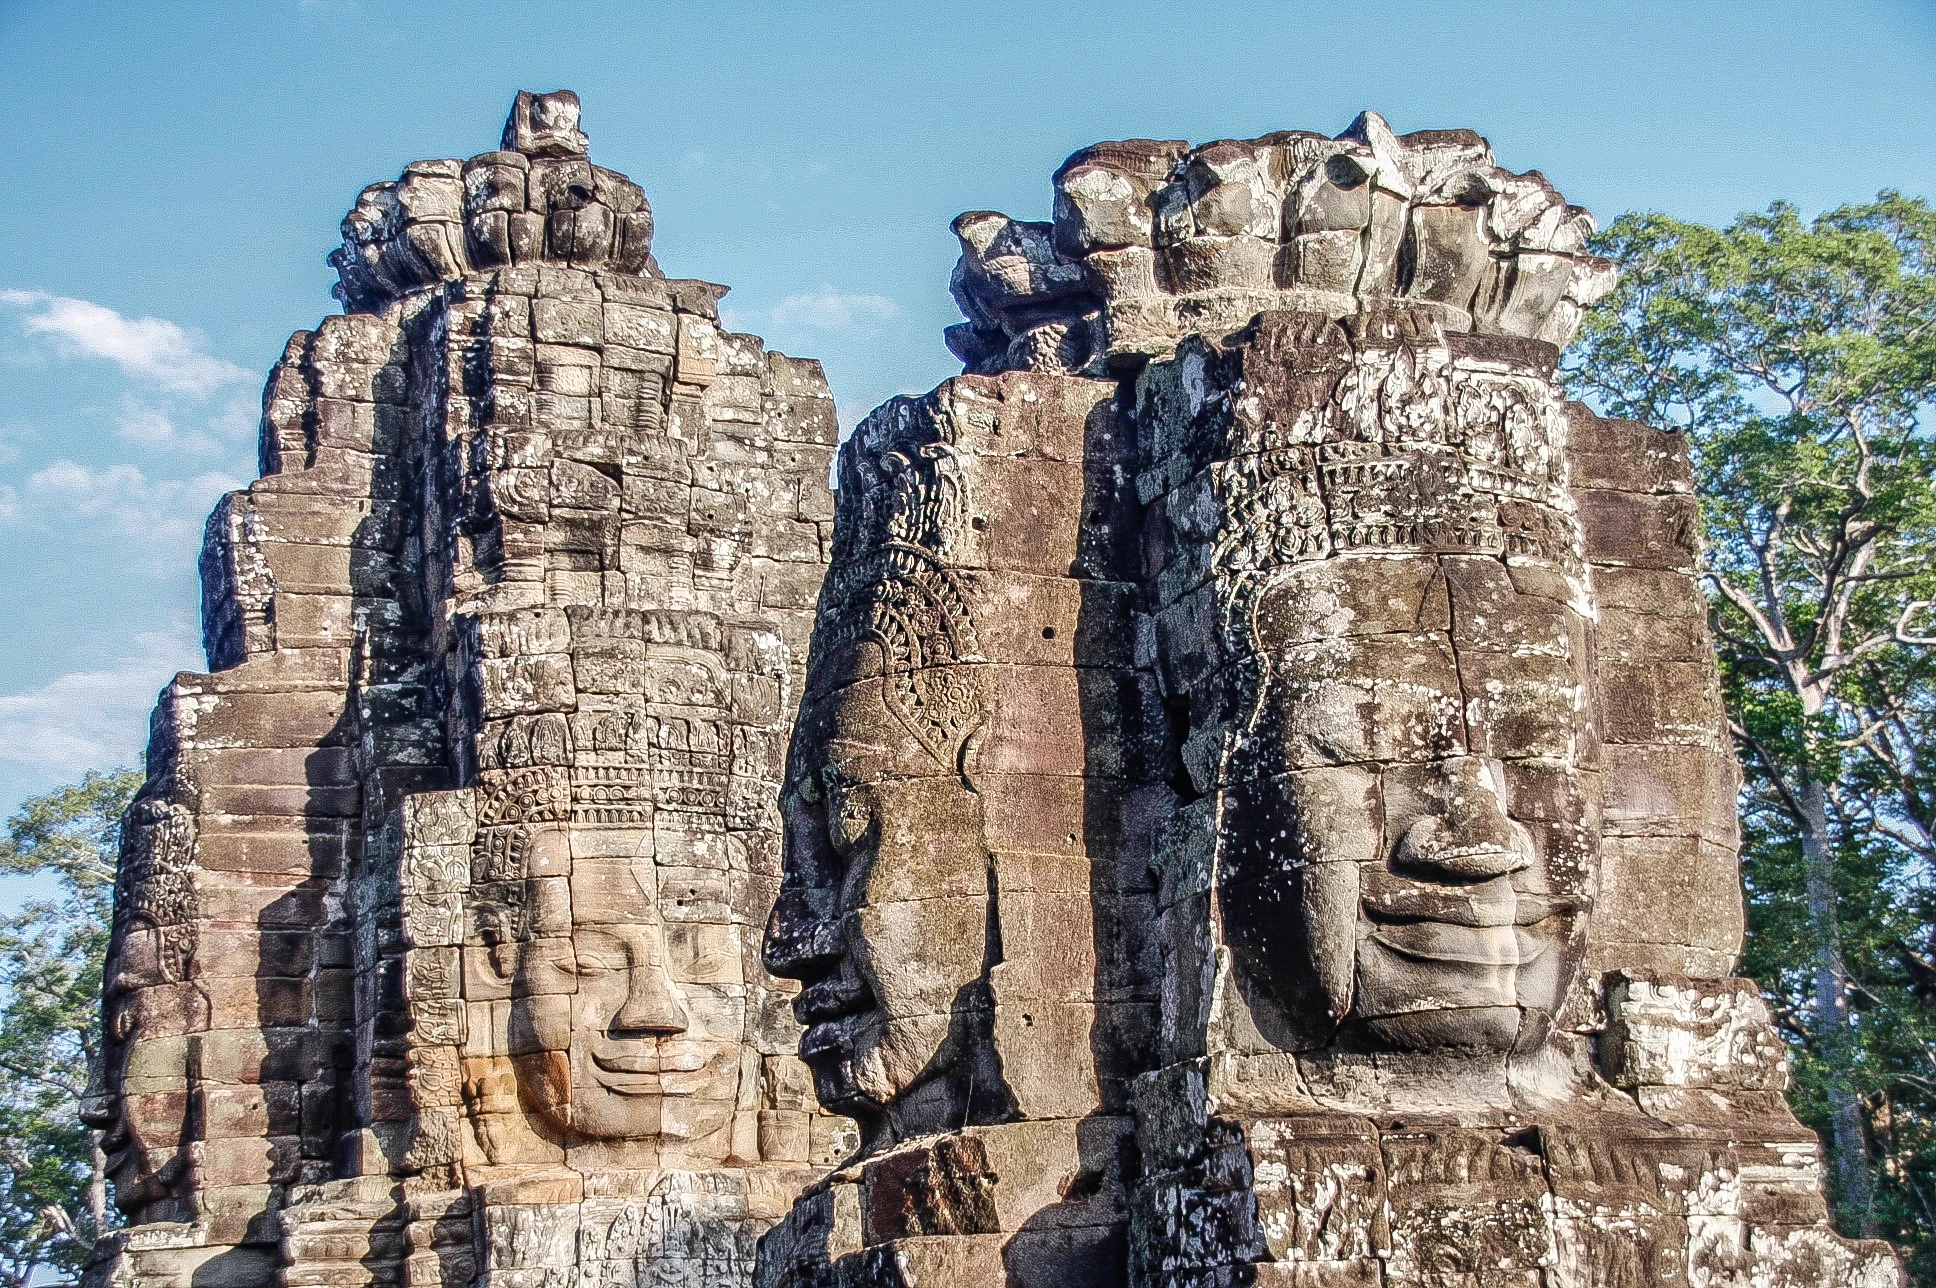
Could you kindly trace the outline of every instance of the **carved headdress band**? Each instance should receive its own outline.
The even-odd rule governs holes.
[[[909,450],[884,450],[876,459],[875,486],[863,501],[858,521],[864,546],[830,569],[815,656],[830,659],[865,641],[878,646],[883,657],[888,704],[896,718],[939,764],[956,771],[986,718],[988,705],[976,667],[961,665],[982,661],[967,595],[950,562],[965,547],[973,519],[969,490],[953,445],[931,441]]]

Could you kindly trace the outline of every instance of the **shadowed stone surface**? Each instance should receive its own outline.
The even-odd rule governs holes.
[[[1826,1226],[1817,1144],[1786,1109],[1784,1056],[1754,984],[1731,977],[1742,933],[1732,761],[1698,584],[1690,472],[1678,438],[1562,402],[1552,384],[1559,351],[1613,273],[1582,248],[1594,225],[1536,174],[1510,175],[1469,131],[1397,135],[1369,112],[1337,139],[1296,132],[1202,146],[1136,141],[1084,148],[1058,171],[1052,224],[964,214],[954,293],[968,319],[947,338],[972,373],[878,409],[842,448],[836,536],[785,781],[786,873],[765,943],[769,968],[802,981],[803,1052],[823,1102],[862,1124],[863,1152],[814,1185],[761,1244],[757,1282],[769,1288],[905,1285],[1459,1285],[1896,1285],[1901,1274],[1887,1245],[1844,1242]]]
[[[718,285],[665,278],[650,256],[651,213],[637,184],[589,162],[575,95],[518,95],[498,153],[414,164],[360,195],[333,256],[346,312],[292,338],[265,391],[259,481],[222,501],[210,521],[202,562],[209,675],[178,675],[157,706],[147,784],[128,817],[107,993],[108,1060],[91,1118],[107,1127],[117,1196],[133,1225],[104,1243],[90,1281],[134,1285],[743,1284],[756,1238],[821,1166],[852,1150],[852,1125],[818,1110],[786,999],[758,962],[758,932],[779,884],[778,785],[833,508],[825,483],[837,425],[821,369],[718,327]]]

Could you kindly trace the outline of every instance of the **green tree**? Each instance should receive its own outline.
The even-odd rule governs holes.
[[[110,925],[121,816],[143,779],[137,770],[86,774],[80,783],[28,799],[10,820],[0,843],[0,874],[36,877],[51,886],[51,897],[29,901],[14,915],[0,919],[0,1283],[22,1288],[37,1266],[73,1273],[84,1262],[98,1233],[108,1228],[107,1188],[99,1136],[80,1125],[77,1109],[99,1051],[99,999]]]
[[[1704,567],[1730,714],[1745,770],[1743,866],[1751,918],[1747,966],[1765,984],[1796,1051],[1798,1111],[1829,1138],[1832,1188],[1843,1227],[1927,1246],[1934,1233],[1930,1132],[1936,1117],[1936,1032],[1927,991],[1936,981],[1930,874],[1936,820],[1936,622],[1935,446],[1924,419],[1936,389],[1936,214],[1926,202],[1885,191],[1873,202],[1839,208],[1808,222],[1786,202],[1717,230],[1655,214],[1624,215],[1597,242],[1621,266],[1622,284],[1589,318],[1566,363],[1569,387],[1607,412],[1685,431],[1696,468],[1705,541]]]

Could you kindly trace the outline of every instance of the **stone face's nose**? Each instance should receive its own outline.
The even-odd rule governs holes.
[[[762,962],[770,972],[781,977],[805,980],[816,979],[845,954],[840,929],[838,892],[830,888],[808,887],[781,890],[771,911],[762,946]]]
[[[640,927],[641,934],[629,947],[626,999],[611,1021],[610,1030],[613,1035],[665,1034],[686,1032],[691,1017],[664,965],[664,946],[652,927]]]
[[[1531,864],[1530,846],[1512,825],[1494,775],[1483,759],[1466,755],[1441,762],[1438,779],[1427,788],[1428,811],[1407,829],[1394,854],[1394,865],[1399,871],[1433,879],[1462,882],[1485,880],[1523,870]]]
[[[524,91],[518,92],[503,133],[501,149],[531,156],[586,156],[589,150],[589,138],[580,128],[581,106],[577,95],[569,89],[540,94]]]

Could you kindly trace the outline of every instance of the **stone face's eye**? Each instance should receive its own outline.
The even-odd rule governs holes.
[[[829,834],[835,849],[844,856],[865,836],[871,825],[873,813],[870,801],[862,793],[849,790],[839,793],[830,800],[828,814]]]
[[[575,969],[576,975],[592,976],[627,970],[631,962],[625,946],[621,941],[606,935],[588,936],[581,934],[574,940],[575,962],[560,963]]]

